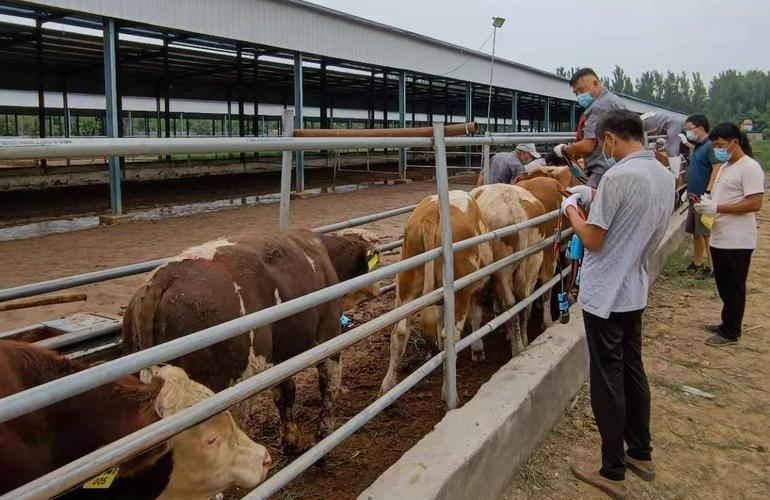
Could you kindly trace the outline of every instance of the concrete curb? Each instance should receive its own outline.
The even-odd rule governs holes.
[[[526,351],[502,367],[462,408],[449,412],[435,428],[406,453],[359,496],[358,500],[425,500],[432,499],[451,500],[483,499],[498,500],[516,471],[544,439],[588,377],[588,353],[581,311],[576,306],[571,313],[571,322],[566,325],[554,325],[533,342]],[[660,274],[668,256],[682,243],[685,215],[675,214],[671,220],[665,236],[651,260],[649,270],[651,282]]]

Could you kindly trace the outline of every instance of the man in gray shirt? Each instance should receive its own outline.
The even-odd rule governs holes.
[[[507,184],[525,172],[525,166],[534,160],[541,158],[533,143],[524,143],[516,146],[514,152],[509,152],[497,153],[491,158],[490,165],[490,171],[488,184],[502,183]],[[485,184],[485,171],[482,169],[477,182],[478,187]]]
[[[642,315],[647,303],[649,281],[647,268],[650,256],[663,238],[673,209],[675,184],[674,176],[655,159],[654,153],[645,149],[643,125],[636,113],[625,110],[613,110],[606,113],[596,128],[600,152],[612,168],[604,175],[597,190],[584,186],[570,189],[575,194],[563,201],[562,210],[585,246],[578,303],[582,306],[590,357],[590,378],[591,402],[602,442],[602,463],[594,468],[573,466],[573,471],[577,477],[617,498],[628,494],[624,479],[626,467],[647,481],[654,479],[650,430],[650,393],[641,355]],[[591,206],[588,219],[584,220],[576,208],[578,203]],[[624,439],[629,449],[624,453]]]
[[[679,176],[681,163],[680,154],[680,150],[682,143],[680,136],[685,130],[685,119],[669,113],[655,112],[649,112],[641,115],[645,131],[649,135],[665,135],[665,150],[669,163],[669,168],[675,176]]]
[[[555,154],[561,158],[566,154],[572,157],[584,157],[586,175],[588,176],[588,186],[597,187],[602,176],[610,167],[606,162],[601,152],[597,138],[597,126],[608,111],[616,109],[626,109],[625,105],[619,97],[604,88],[596,73],[590,68],[579,69],[572,77],[570,83],[579,103],[585,110],[585,120],[582,132],[582,139],[572,144],[559,144],[554,149]]]

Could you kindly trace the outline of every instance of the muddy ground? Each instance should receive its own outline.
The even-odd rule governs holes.
[[[191,245],[240,231],[275,229],[278,205],[263,205],[158,221],[147,221],[30,239],[0,242],[0,288],[64,276],[172,255]],[[441,374],[438,370],[386,411],[332,452],[323,467],[314,467],[287,487],[277,498],[308,499],[353,499],[433,427],[445,413],[440,399]],[[298,226],[313,227],[417,202],[424,196],[435,192],[435,184],[427,181],[398,186],[379,186],[352,193],[327,195],[292,202],[292,222]],[[338,405],[338,426],[374,401],[388,365],[389,343],[387,329],[342,352],[343,386]],[[118,316],[134,291],[145,279],[142,275],[81,287],[88,295],[88,302],[43,307],[0,313],[0,331],[78,312],[92,312]],[[472,397],[480,386],[509,358],[508,343],[493,334],[487,344],[487,361],[471,365],[469,352],[461,353],[458,364],[458,389],[463,402]],[[259,410],[249,425],[249,434],[269,447],[278,468],[293,458],[284,456],[279,445],[279,420],[272,405],[265,395],[256,402]],[[320,403],[315,370],[307,370],[298,377],[298,412],[306,422],[305,428],[310,433],[315,432]],[[356,307],[348,314],[358,325],[392,308],[393,292]],[[400,238],[406,215],[366,225],[386,241]],[[425,360],[426,352],[414,341],[409,345],[403,374],[413,370]],[[382,259],[386,263],[395,261],[399,255],[392,253]],[[228,497],[237,498],[245,492],[231,491]]]
[[[644,357],[652,392],[652,435],[657,474],[656,482],[645,483],[629,472],[627,481],[634,498],[682,500],[699,499],[770,499],[770,377],[770,311],[767,306],[770,296],[770,206],[766,200],[758,219],[760,240],[753,258],[748,287],[748,299],[743,338],[739,345],[722,349],[710,348],[703,343],[707,335],[701,328],[701,324],[718,322],[720,307],[713,280],[700,282],[678,275],[677,270],[687,265],[690,257],[684,251],[672,257],[663,276],[654,284],[644,326]],[[599,459],[599,438],[585,388],[572,407],[520,472],[503,500],[607,498],[575,479],[569,465]],[[711,399],[683,392],[683,384],[713,394]]]

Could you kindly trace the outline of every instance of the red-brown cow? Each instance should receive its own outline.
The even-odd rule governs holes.
[[[135,377],[128,376],[28,414],[0,424],[0,494],[10,491],[116,440],[213,395],[209,389],[189,379],[182,369],[165,366],[151,372],[150,383],[146,384]],[[226,411],[176,436],[165,443],[121,465],[114,483],[101,494],[114,498],[208,499],[232,485],[253,488],[265,478],[271,459],[266,449],[250,440],[236,425]],[[86,368],[82,364],[52,352],[22,342],[0,341],[0,398],[8,396],[71,374]],[[73,493],[81,496],[90,491],[77,488]]]

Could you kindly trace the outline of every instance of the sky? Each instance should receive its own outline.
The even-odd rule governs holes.
[[[609,75],[615,65],[620,64],[633,79],[646,70],[700,72],[707,81],[726,69],[748,70],[755,69],[770,70],[770,0],[436,0],[307,0],[317,4],[477,50],[491,33],[491,17],[498,16],[506,18],[506,24],[498,31],[496,53],[500,57],[552,72],[558,67],[591,66],[601,75]],[[490,40],[482,50],[491,54],[492,44]]]

